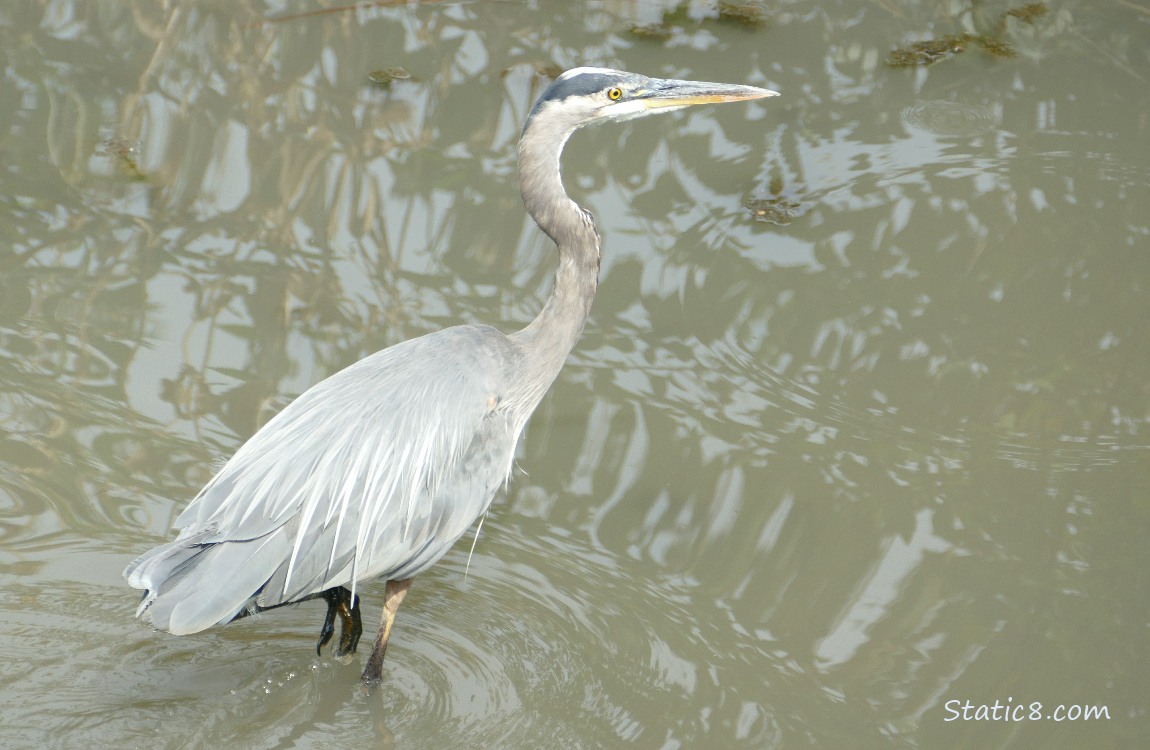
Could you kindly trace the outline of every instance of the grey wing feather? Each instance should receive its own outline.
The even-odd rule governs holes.
[[[485,326],[459,326],[414,339],[369,356],[307,390],[245,443],[177,519],[180,537],[134,561],[124,573],[131,585],[148,590],[140,607],[158,627],[181,633],[195,632],[248,611],[291,601],[321,590],[377,576],[408,578],[436,561],[483,512],[509,473],[518,427],[499,410],[518,352],[502,333]]]

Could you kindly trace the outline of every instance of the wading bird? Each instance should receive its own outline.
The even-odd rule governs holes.
[[[178,538],[138,557],[123,572],[131,586],[145,591],[137,612],[156,627],[181,636],[279,606],[321,597],[329,604],[316,652],[331,639],[336,615],[342,620],[338,656],[355,652],[362,631],[357,583],[373,579],[386,580],[383,617],[362,680],[377,683],[395,614],[414,576],[437,562],[488,508],[498,488],[508,482],[516,441],[582,332],[596,292],[601,241],[591,216],[568,197],[561,182],[560,154],[571,133],[584,125],[670,111],[692,105],[755,99],[777,94],[751,86],[656,79],[609,69],[577,68],[562,74],[540,97],[527,119],[518,148],[520,189],[527,212],[558,247],[558,267],[553,290],[535,320],[509,336],[487,325],[461,325],[425,335],[377,352],[312,386],[249,438],[177,518]]]

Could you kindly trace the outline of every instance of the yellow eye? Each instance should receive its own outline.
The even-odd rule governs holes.
[[[622,90],[617,87],[613,87],[607,91],[607,97],[613,101],[619,100],[622,96]]]

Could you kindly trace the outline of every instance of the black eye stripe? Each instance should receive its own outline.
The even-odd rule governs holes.
[[[590,96],[594,95],[605,96],[612,102],[622,101],[626,96],[621,85],[626,80],[629,86],[641,88],[642,81],[646,80],[639,76],[603,69],[584,69],[576,73],[570,71],[559,78],[540,96],[532,110],[528,120],[550,103],[561,103],[572,97]],[[610,96],[613,90],[618,90],[620,94],[616,97]]]
[[[608,89],[616,82],[616,77],[603,74],[585,73],[569,79],[556,81],[545,94],[542,99],[560,101],[570,96],[584,96]]]

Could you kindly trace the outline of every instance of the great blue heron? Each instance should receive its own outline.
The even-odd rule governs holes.
[[[497,489],[509,479],[515,445],[527,420],[557,376],[588,318],[599,271],[600,239],[591,216],[568,197],[561,181],[559,158],[565,143],[576,129],[592,122],[625,119],[700,104],[774,97],[775,92],[750,86],[658,79],[602,68],[576,68],[561,75],[540,97],[528,117],[519,144],[519,182],[526,210],[558,247],[559,262],[553,290],[538,316],[523,329],[508,336],[487,325],[461,325],[410,340],[375,353],[311,387],[248,439],[177,518],[178,538],[137,558],[123,572],[131,586],[146,590],[138,610],[156,627],[182,636],[261,611],[318,597],[329,603],[316,652],[332,637],[336,615],[342,620],[338,655],[354,653],[362,630],[356,584],[369,579],[386,579],[384,610],[374,647],[363,673],[364,682],[377,682],[395,614],[414,577],[440,559],[488,508]]]

